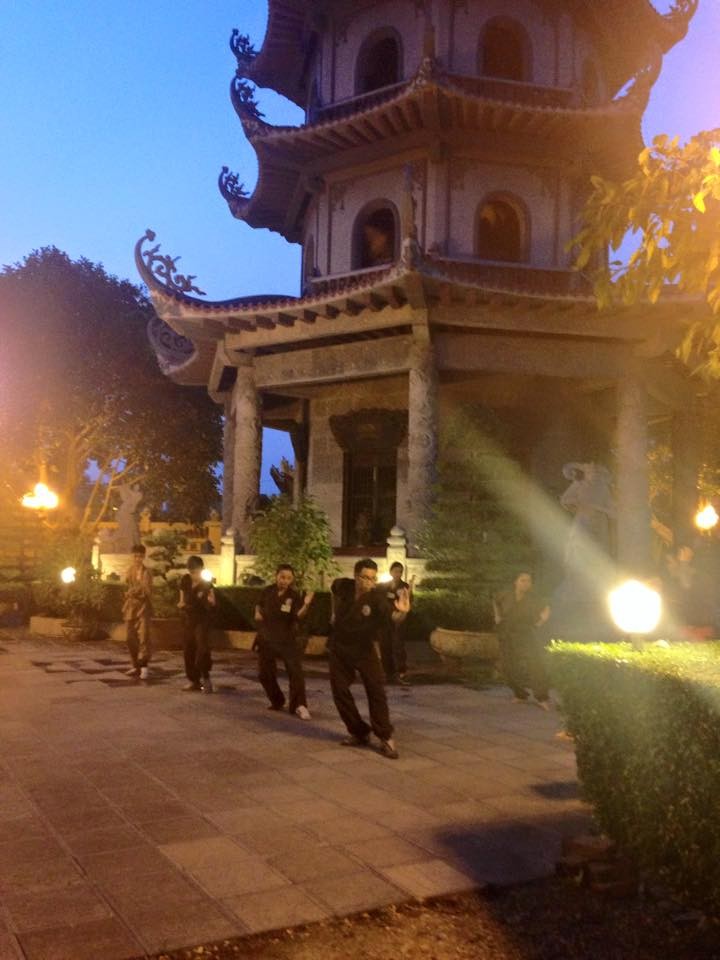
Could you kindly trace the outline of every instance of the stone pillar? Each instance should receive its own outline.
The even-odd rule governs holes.
[[[250,552],[248,535],[251,517],[256,508],[259,492],[261,449],[262,438],[259,397],[256,389],[253,359],[249,357],[240,361],[231,401],[234,420],[232,471],[232,514],[231,523],[244,553]]]
[[[437,452],[437,375],[433,348],[427,329],[423,328],[415,338],[411,351],[408,379],[408,454],[407,499],[404,518],[408,531],[408,541],[411,551],[416,543],[419,530],[423,521],[429,515]]]
[[[235,539],[233,530],[229,530],[221,537],[220,554],[220,562],[219,585],[234,585],[236,568],[235,557]]]
[[[651,531],[650,524],[648,452],[646,398],[645,387],[636,372],[629,372],[617,383],[617,539],[619,564],[628,574],[643,575],[649,572],[651,556]]]
[[[400,562],[405,569],[407,560],[407,542],[404,529],[396,525],[391,530],[386,542],[387,543],[386,558],[388,571],[393,563]],[[405,571],[405,577],[407,580],[407,571]]]
[[[222,511],[222,526],[225,531],[232,526],[234,485],[235,429],[235,414],[232,399],[232,393],[225,395],[224,404],[223,453],[223,488]]]

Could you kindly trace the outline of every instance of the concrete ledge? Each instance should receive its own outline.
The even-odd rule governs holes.
[[[67,636],[66,618],[59,618],[43,616],[31,616],[29,626],[30,632],[40,636],[55,638],[62,638]]]

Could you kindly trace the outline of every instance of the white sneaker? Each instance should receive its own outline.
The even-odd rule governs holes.
[[[134,667],[131,667],[125,671],[125,675],[131,677],[137,677],[138,675],[138,668]]]
[[[212,682],[210,678],[206,678],[206,679],[202,681],[202,689],[203,693],[208,694],[213,694],[213,686]]]
[[[311,715],[306,705],[301,705],[297,707],[295,712],[298,717],[304,721],[308,721],[312,719]]]
[[[149,670],[147,666],[143,666],[140,670],[140,679],[143,680],[148,680],[149,676]]]

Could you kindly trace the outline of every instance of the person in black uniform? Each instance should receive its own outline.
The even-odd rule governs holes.
[[[292,566],[282,563],[276,570],[275,584],[264,589],[255,610],[255,619],[258,625],[258,655],[259,679],[270,701],[270,710],[281,710],[286,702],[278,683],[276,660],[281,659],[285,666],[289,681],[289,711],[304,720],[312,719],[307,704],[302,661],[302,650],[297,635],[298,623],[306,616],[314,595],[311,591],[303,596],[294,587],[295,575]]]
[[[354,579],[340,578],[334,581],[331,588],[332,606],[332,631],[328,646],[331,687],[335,704],[349,734],[340,743],[345,746],[368,746],[371,730],[381,741],[380,751],[384,756],[394,759],[399,757],[392,738],[393,731],[384,687],[381,663],[373,643],[389,621],[403,622],[409,610],[409,592],[401,588],[394,602],[390,602],[383,588],[377,589],[377,563],[366,557],[355,564]],[[356,674],[360,675],[367,695],[370,725],[361,718],[350,688]]]
[[[507,684],[512,691],[516,702],[528,702],[530,688],[538,706],[545,710],[549,709],[549,698],[548,683],[544,664],[545,652],[540,631],[550,616],[550,607],[534,592],[532,576],[528,571],[521,571],[516,575],[511,588],[494,599],[494,610],[500,649],[501,667]]]
[[[211,579],[203,578],[204,562],[200,556],[190,556],[187,561],[188,573],[184,574],[180,580],[180,595],[178,606],[183,616],[183,647],[187,682],[182,689],[186,691],[201,690],[209,695],[213,690],[210,672],[212,665],[209,636],[211,616],[216,600]]]
[[[410,686],[407,676],[407,655],[405,645],[406,621],[396,622],[389,620],[382,632],[380,646],[382,664],[387,683],[398,683],[402,686]],[[392,579],[383,585],[388,599],[393,605],[401,590],[407,591],[408,597],[412,595],[412,587],[402,579],[404,571],[403,564],[396,561],[390,567],[389,571]]]

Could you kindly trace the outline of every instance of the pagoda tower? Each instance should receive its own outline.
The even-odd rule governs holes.
[[[506,419],[525,473],[555,499],[563,486],[562,462],[614,458],[618,498],[618,556],[629,567],[643,565],[650,545],[646,428],[651,415],[683,418],[688,389],[667,361],[677,326],[677,306],[599,313],[586,277],[573,270],[569,248],[593,175],[618,177],[631,169],[642,146],[641,118],[665,52],[683,37],[698,0],[682,0],[665,16],[644,0],[270,0],[266,36],[259,52],[236,30],[230,43],[238,65],[231,87],[232,103],[260,164],[257,185],[249,195],[237,174],[224,167],[218,183],[233,216],[302,245],[302,273],[298,297],[252,296],[211,303],[158,247],[150,230],[138,243],[135,257],[160,319],[150,333],[166,373],[183,384],[204,384],[225,410],[225,520],[247,549],[248,520],[258,497],[262,425],[289,430],[296,456],[295,493],[307,491],[329,512],[337,548],[376,553],[395,524],[406,530],[411,545],[430,504],[434,463],[445,412],[463,405],[485,406]],[[274,89],[305,110],[304,125],[272,126],[257,109],[253,84]]]

